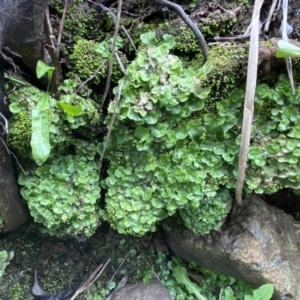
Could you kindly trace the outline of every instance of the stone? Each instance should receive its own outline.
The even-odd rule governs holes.
[[[300,253],[299,249],[300,237],[300,223],[296,221],[289,215],[278,209],[267,204],[258,195],[251,195],[245,200],[243,206],[234,205],[233,209],[226,223],[217,231],[211,231],[208,235],[201,236],[175,223],[170,230],[165,230],[164,234],[168,245],[176,256],[188,262],[192,261],[205,268],[217,271],[248,283],[256,288],[266,283],[274,284],[274,300],[300,299]]]
[[[172,300],[172,299],[166,287],[157,280],[155,280],[148,284],[141,283],[133,284],[127,284],[113,293],[110,299],[113,300],[168,300]]]

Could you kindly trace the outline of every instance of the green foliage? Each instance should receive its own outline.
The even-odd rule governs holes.
[[[267,300],[271,299],[272,296],[274,291],[274,288],[272,284],[265,284],[263,285],[257,289],[253,291],[253,295],[245,295],[244,299],[247,300]]]
[[[228,190],[219,190],[215,196],[209,197],[204,196],[200,202],[198,208],[190,207],[179,209],[178,211],[180,215],[184,222],[185,226],[195,232],[202,234],[208,234],[212,230],[216,230],[220,228],[224,220],[230,211],[231,208],[232,198]]]
[[[242,282],[237,282],[234,278],[227,276],[221,275],[216,272],[197,267],[208,276],[202,280],[200,284],[197,285],[196,283],[192,282],[188,275],[186,268],[178,264],[173,268],[173,274],[178,284],[184,285],[188,292],[195,295],[197,299],[204,300],[215,300],[217,299],[216,295],[218,295],[218,299],[223,300],[234,300],[238,299],[251,300],[267,300],[271,299],[274,289],[273,284],[266,284],[255,290],[254,290],[249,286]],[[219,294],[220,289],[221,293]],[[238,290],[235,288],[239,288]]]
[[[32,132],[31,137],[31,141],[32,155],[35,161],[38,165],[42,165],[48,158],[50,154],[50,149],[51,149],[49,137],[50,130],[49,121],[50,98],[49,89],[51,82],[52,74],[55,69],[46,65],[42,61],[38,61],[36,69],[37,78],[42,78],[46,73],[48,77],[48,83],[47,92],[41,93],[41,97],[38,101],[36,105],[31,111],[31,128]]]
[[[265,284],[258,288],[259,289],[254,290],[252,295],[245,295],[243,299],[246,300],[270,300],[273,294],[274,288],[272,284]],[[224,292],[224,294],[221,299],[227,300],[231,300],[240,299],[242,298],[238,298],[234,297],[233,292],[230,287],[227,287]]]
[[[182,55],[188,55],[198,53],[200,52],[199,44],[195,35],[191,29],[179,18],[176,18],[163,23],[161,19],[154,19],[149,23],[135,24],[132,29],[131,35],[135,45],[142,46],[140,39],[141,34],[148,32],[155,31],[157,37],[161,37],[165,34],[171,35],[174,39],[176,44],[174,46],[172,50],[176,53],[180,53]],[[218,16],[213,14],[212,14],[207,18],[203,18],[200,29],[202,33],[206,36],[218,36],[222,34],[228,33],[236,22],[236,18],[234,14],[229,13],[225,13]],[[196,5],[194,1],[189,5],[191,6]],[[123,32],[123,37],[126,38],[126,36]]]
[[[300,57],[300,48],[288,42],[283,40],[280,40],[276,43],[278,44],[278,48],[276,52],[276,57],[279,58]]]
[[[74,65],[74,69],[81,78],[85,80],[96,74],[92,81],[97,84],[105,79],[107,75],[108,71],[108,61],[110,57],[111,51],[111,41],[103,41],[100,43],[96,43],[92,40],[88,40],[80,39],[74,46],[74,51],[71,57]],[[112,80],[117,82],[123,75],[118,62],[115,58],[113,65]],[[124,42],[119,36],[117,42],[117,49],[122,47]],[[126,64],[126,60],[124,55],[120,55],[121,60],[123,64]]]
[[[96,201],[100,198],[100,189],[98,181],[98,167],[94,160],[96,149],[95,145],[86,143],[78,140],[76,143],[76,154],[51,159],[41,167],[37,168],[33,175],[28,175],[21,174],[18,181],[22,186],[21,193],[28,204],[31,214],[36,222],[41,224],[46,228],[48,233],[52,235],[62,236],[68,234],[76,237],[81,236],[91,236],[94,232],[99,224],[99,209]]]
[[[200,84],[197,74],[192,70],[183,68],[182,64],[178,57],[169,54],[169,50],[174,46],[174,41],[171,36],[165,35],[159,43],[154,33],[148,33],[141,36],[142,41],[146,47],[138,53],[137,57],[128,68],[126,75],[117,117],[107,151],[111,163],[105,185],[108,189],[106,200],[106,211],[103,216],[115,228],[121,233],[127,233],[141,235],[150,230],[155,230],[155,223],[182,208],[198,208],[205,195],[209,197],[213,197],[221,184],[226,183],[228,169],[222,167],[222,154],[228,160],[232,160],[238,151],[230,143],[226,144],[220,142],[219,148],[224,145],[230,154],[219,149],[219,156],[212,156],[212,151],[218,139],[229,136],[227,131],[235,125],[236,120],[231,112],[225,117],[216,118],[210,114],[206,114],[203,121],[197,117],[205,105],[205,101],[210,91],[206,88],[199,88]],[[111,102],[105,124],[109,124],[111,116],[114,110],[115,102]],[[205,71],[210,69],[206,66],[200,71],[202,78],[206,76]],[[207,143],[206,139],[210,134],[213,141]],[[223,213],[219,220],[224,217]],[[119,92],[117,87],[115,93]]]
[[[255,112],[254,126],[252,129],[253,136],[250,150],[248,156],[249,162],[246,177],[246,192],[267,193],[271,194],[282,188],[300,189],[299,164],[300,128],[300,117],[299,113],[300,95],[300,90],[299,88],[293,93],[290,88],[288,80],[284,77],[280,77],[280,79],[274,90],[265,85],[258,85]]]
[[[41,130],[49,126],[50,134],[49,138],[51,149],[55,148],[55,153],[64,152],[65,148],[73,144],[75,135],[78,130],[90,127],[87,131],[91,132],[91,127],[97,125],[100,121],[100,116],[98,112],[98,108],[95,102],[88,98],[88,94],[82,97],[73,93],[77,86],[76,82],[72,80],[65,80],[60,87],[61,96],[59,102],[52,98],[49,99],[49,109],[44,110],[40,108],[38,116],[43,113],[44,118],[32,119],[32,114],[35,118],[35,111],[39,108],[38,104],[45,95],[45,93],[32,86],[20,86],[10,94],[10,111],[14,114],[10,122],[8,142],[19,157],[30,157],[30,142],[32,134],[31,124],[33,121],[35,130]],[[36,151],[39,155],[39,139],[38,137]],[[44,137],[45,133],[41,132],[40,136]],[[44,123],[48,120],[48,124]],[[42,122],[44,126],[40,126]],[[76,111],[69,111],[71,109]]]
[[[4,250],[2,251],[0,251],[0,278],[2,277],[4,273],[6,268],[8,265],[10,260],[14,257],[14,251],[8,252]]]
[[[204,278],[199,284],[201,290],[203,295],[207,296],[211,300],[216,299],[216,295],[219,295],[221,290],[223,290],[225,294],[230,292],[225,292],[229,287],[236,299],[243,299],[244,295],[251,294],[253,291],[252,287],[241,281],[237,281],[237,280],[230,276],[226,276],[215,271],[210,270],[199,267],[192,261],[189,265],[190,269],[198,273]]]
[[[167,34],[160,41],[154,33],[148,33],[141,36],[141,40],[144,45],[137,54],[136,58],[127,69],[124,85],[121,91],[121,98],[111,136],[107,146],[106,156],[111,162],[104,185],[107,189],[106,204],[103,216],[116,229],[121,233],[142,235],[146,232],[155,230],[155,224],[178,210],[189,228],[201,233],[208,233],[211,228],[218,229],[230,208],[230,198],[227,190],[214,198],[221,186],[231,189],[236,185],[236,170],[240,139],[240,130],[244,92],[240,90],[233,90],[226,99],[216,102],[210,98],[210,89],[206,87],[214,74],[209,64],[198,70],[185,69],[179,58],[169,53],[174,45],[174,40]],[[245,193],[272,193],[284,187],[300,189],[298,158],[300,118],[299,110],[300,88],[293,94],[285,80],[281,79],[274,90],[264,84],[258,86],[255,106],[255,116],[250,149],[248,157],[249,161],[245,183]],[[116,105],[117,98],[110,103],[105,123],[109,124]],[[114,90],[115,94],[119,93],[120,86]],[[102,153],[102,144],[97,150]]]
[[[179,265],[177,265],[173,270],[173,274],[175,278],[178,283],[184,285],[189,292],[195,295],[198,300],[207,300],[207,298],[201,294],[199,287],[189,279],[187,272],[187,270]]]

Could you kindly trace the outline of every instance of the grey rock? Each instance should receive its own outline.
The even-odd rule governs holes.
[[[169,231],[165,230],[165,235],[168,245],[177,257],[189,262],[194,261],[200,266],[217,271],[226,275],[229,275],[246,282],[256,287],[266,283],[273,283],[275,290],[273,300],[300,299],[300,253],[299,249],[300,235],[300,223],[294,220],[291,216],[286,214],[282,211],[265,203],[259,196],[253,195],[245,199],[243,207],[235,205],[229,219],[228,223],[223,225],[221,229],[217,231],[212,231],[210,234],[202,236],[191,231],[173,224],[173,229]]]
[[[3,47],[7,47],[12,51],[21,56],[23,62],[34,72],[37,64],[38,60],[43,60],[45,55],[44,50],[44,40],[43,27],[46,7],[48,3],[48,0],[0,0],[0,52]]]
[[[167,300],[172,300],[171,296],[170,296],[168,291],[163,284],[162,285],[159,281],[155,280],[148,284],[141,283],[133,284],[126,284],[125,286],[118,290],[111,296],[111,300]]]

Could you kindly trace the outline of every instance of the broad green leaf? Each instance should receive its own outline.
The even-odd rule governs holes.
[[[143,278],[143,282],[147,284],[148,284],[152,281],[153,275],[152,277],[152,272],[153,271],[150,270],[146,271],[146,273]]]
[[[53,210],[54,213],[59,214],[63,214],[63,210],[62,209],[58,207],[54,207]]]
[[[204,73],[207,74],[208,74],[213,70],[213,66],[212,62],[208,61],[201,67],[203,68],[201,68]]]
[[[14,102],[10,104],[9,107],[10,111],[14,114],[15,114],[19,113],[22,109],[22,105],[21,107],[20,103],[16,102]]]
[[[50,105],[50,97],[49,93],[45,92],[41,94],[43,95],[42,96],[41,98],[38,102],[36,106],[36,108],[42,111],[49,111]]]
[[[228,287],[224,290],[225,298],[224,300],[235,300],[236,298],[234,297],[232,289],[229,287]]]
[[[176,43],[172,35],[168,34],[165,34],[163,37],[163,42],[166,43],[166,44],[168,48],[169,49],[175,48],[173,47],[177,44]]]
[[[261,98],[265,98],[269,96],[270,94],[270,88],[267,86],[269,85],[263,84],[259,85],[258,84],[256,92],[260,99]]]
[[[273,294],[274,288],[272,284],[265,284],[263,285],[257,289],[253,291],[253,295],[245,295],[244,299],[247,300],[267,300],[271,299],[271,298]]]
[[[43,97],[40,102],[43,101],[40,105],[42,109],[41,110],[38,106],[32,109],[31,115],[32,117],[32,131],[31,142],[32,154],[35,161],[38,165],[42,165],[48,158],[50,154],[50,148],[49,133],[50,129],[49,120],[49,114],[48,110],[42,108],[47,107],[47,98],[49,103],[49,98]]]
[[[140,140],[143,141],[147,139],[149,135],[149,129],[146,127],[142,126],[138,126],[135,131],[134,134],[135,137]]]
[[[146,45],[149,46],[153,46],[156,42],[157,41],[155,32],[147,32],[149,33],[145,33],[140,36],[141,42]]]
[[[52,75],[52,72],[56,69],[53,67],[51,67],[47,65],[41,61],[39,60],[37,64],[36,71],[37,78],[41,78],[43,76],[47,73],[51,73]]]
[[[8,79],[17,83],[21,84],[25,86],[30,86],[30,85],[27,81],[23,80],[22,79],[17,77],[10,74],[4,73],[4,78]]]
[[[96,52],[100,54],[103,58],[109,58],[111,53],[110,52],[110,47],[107,41],[104,41],[96,45],[94,49],[95,51]]]
[[[279,40],[277,44],[278,44],[278,48],[276,52],[276,57],[279,58],[287,58],[296,56],[300,56],[300,48],[286,41],[280,40]]]
[[[72,116],[77,116],[81,115],[83,111],[81,107],[80,106],[76,106],[70,105],[60,101],[58,101],[56,102],[61,109],[68,114]]]
[[[163,202],[157,199],[158,198],[153,198],[151,199],[151,203],[155,208],[159,208],[159,209],[163,207]]]
[[[200,293],[200,288],[188,278],[187,270],[179,265],[177,265],[173,270],[173,274],[178,284],[183,284],[189,292],[190,293],[194,294],[198,300],[207,300],[207,298]]]

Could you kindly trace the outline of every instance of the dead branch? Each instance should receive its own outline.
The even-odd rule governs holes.
[[[113,39],[112,49],[111,58],[110,58],[108,74],[106,84],[105,89],[102,100],[101,104],[100,109],[102,109],[106,99],[109,89],[111,80],[113,64],[116,48],[116,43],[120,25],[121,11],[123,0],[120,0],[118,4],[118,8],[117,17],[115,25],[115,29]]]
[[[258,56],[259,50],[259,34],[260,12],[261,7],[263,3],[263,0],[255,0],[253,15],[252,14],[251,30],[250,45],[248,61],[246,91],[244,105],[243,119],[242,130],[242,136],[239,156],[238,171],[236,190],[235,195],[237,203],[242,206],[242,192],[244,183],[247,160],[247,156],[250,143],[251,131],[254,109],[254,99],[256,87],[257,75]]]

